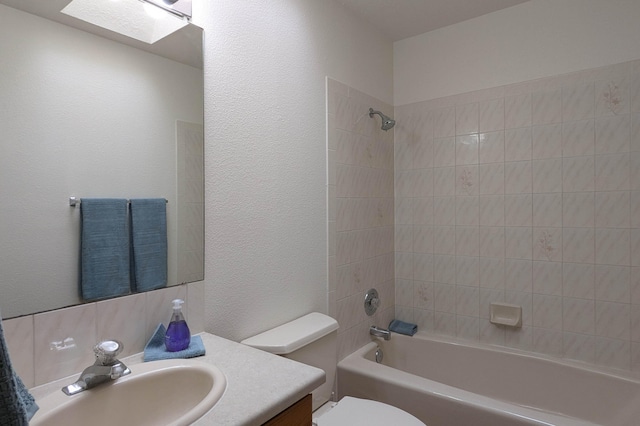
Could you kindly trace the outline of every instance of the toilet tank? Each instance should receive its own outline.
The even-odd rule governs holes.
[[[313,411],[330,399],[335,379],[337,360],[337,334],[338,324],[336,320],[326,315],[314,312],[244,340],[240,343],[286,357],[305,364],[325,370],[326,382],[318,388],[312,392],[313,404]]]

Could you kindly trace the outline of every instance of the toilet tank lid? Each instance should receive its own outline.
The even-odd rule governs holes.
[[[317,340],[338,329],[338,324],[336,320],[324,314],[314,312],[244,340],[240,343],[272,353],[282,355],[288,354],[304,346]]]

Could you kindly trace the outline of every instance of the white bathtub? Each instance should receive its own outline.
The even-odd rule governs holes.
[[[465,426],[559,425],[568,426],[580,425],[633,426],[640,425],[640,380],[627,378],[607,371],[592,369],[580,364],[495,347],[452,340],[419,333],[412,337],[394,334],[389,342],[378,338],[338,363],[338,388],[340,397],[347,395],[381,401],[398,407],[412,414],[430,426]],[[384,352],[382,364],[375,363],[375,352],[378,347]]]

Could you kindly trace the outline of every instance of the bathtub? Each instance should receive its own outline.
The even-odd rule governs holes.
[[[577,363],[491,346],[464,342],[428,335],[421,332],[412,337],[394,334],[390,341],[376,339],[339,362],[337,372],[339,396],[351,396],[371,399],[387,403],[409,412],[430,426],[465,426],[561,425],[565,426],[592,425],[621,426],[640,425],[640,380],[593,368]],[[384,354],[382,363],[376,363],[375,354],[378,347]]]

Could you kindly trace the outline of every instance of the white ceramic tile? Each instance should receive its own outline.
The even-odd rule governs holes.
[[[595,126],[595,154],[625,153],[630,151],[630,146],[631,140],[630,136],[631,132],[631,119],[630,115],[621,116],[603,117],[596,119]]]
[[[563,195],[563,226],[568,227],[593,227],[595,222],[595,211],[594,192],[580,192],[576,193],[566,192]]]
[[[555,357],[561,357],[563,353],[563,336],[561,331],[537,328],[533,328],[533,337],[532,350],[536,352]]]
[[[605,191],[626,190],[630,190],[630,159],[628,154],[611,154],[609,155],[597,155],[595,158],[595,187],[597,191]]]
[[[532,226],[532,194],[528,194],[524,195],[505,195],[505,222],[506,226]]]
[[[595,295],[597,300],[624,303],[629,303],[631,299],[630,292],[630,278],[631,268],[626,266],[596,265],[595,270]]]
[[[558,262],[534,261],[533,264],[533,292],[539,294],[558,295],[562,295],[562,263]]]
[[[456,289],[455,285],[434,283],[433,287],[434,289],[434,310],[441,312],[447,312],[454,313],[456,304]]]
[[[631,229],[630,234],[631,265],[635,267],[636,266],[640,266],[640,229]]]
[[[562,194],[557,193],[555,194],[533,194],[533,226],[548,227],[560,227],[563,225],[562,220],[563,201]]]
[[[433,183],[434,187],[433,190],[434,196],[446,196],[455,195],[456,181],[456,172],[455,167],[444,167],[440,168],[433,168]]]
[[[434,197],[433,206],[434,204],[433,213],[433,224],[437,226],[450,226],[455,225],[456,201],[456,197],[451,196],[449,197]]]
[[[562,330],[562,297],[557,296],[533,294],[533,326],[549,329]]]
[[[425,197],[423,198],[416,198],[413,203],[413,212],[414,224],[419,225],[432,225],[434,218],[434,197]]]
[[[561,89],[555,89],[546,91],[536,92],[532,94],[532,120],[533,124],[542,124],[557,123],[562,120],[562,93]]]
[[[505,161],[514,161],[531,160],[532,156],[532,132],[530,127],[525,128],[511,129],[505,130],[505,134],[504,155]]]
[[[521,327],[523,328],[511,329],[505,329],[505,336],[506,346],[516,349],[528,351],[532,350],[533,340],[533,331],[531,327]]]
[[[456,256],[456,284],[464,286],[479,286],[479,257],[460,256]]]
[[[556,158],[562,156],[562,124],[558,123],[558,124],[535,126],[532,129],[532,159]]]
[[[456,139],[456,165],[478,164],[478,154],[479,138],[478,134],[469,134],[471,135],[457,136]]]
[[[601,337],[596,337],[595,340],[596,364],[624,370],[630,370],[631,356],[630,342],[622,340],[612,339]]]
[[[505,228],[501,226],[491,227],[484,226],[479,228],[479,255],[483,257],[503,258],[505,255]]]
[[[630,170],[630,189],[636,191],[640,190],[640,152],[636,151],[629,154]]]
[[[478,104],[473,102],[472,104],[460,105],[456,107],[456,135],[462,135],[469,134],[478,132],[478,123],[479,119]]]
[[[430,282],[433,281],[433,259],[431,254],[414,253],[413,268],[413,279],[417,281],[426,281]]]
[[[507,162],[504,164],[505,174],[504,181],[505,179],[505,194],[530,194],[532,191],[532,161],[518,161],[516,162]]]
[[[594,299],[595,295],[595,277],[594,266],[595,265],[563,262],[563,287],[562,294],[566,297],[572,297],[586,299]]]
[[[455,107],[449,107],[445,108],[442,108],[434,111],[434,138],[439,138],[450,137],[455,135]]]
[[[416,182],[417,174],[413,171],[397,171],[395,178],[395,190],[396,196],[403,197],[413,197],[416,186]],[[349,193],[345,193],[341,196],[358,196],[352,191],[347,192]],[[337,186],[338,190],[338,196],[340,196],[340,182]]]
[[[413,150],[413,168],[417,169],[433,167],[434,155],[434,145],[433,140],[428,139],[426,140],[421,140],[416,143]]]
[[[475,287],[456,286],[456,314],[471,317],[479,317],[479,288]]]
[[[490,289],[500,291],[504,290],[505,286],[505,259],[501,258],[489,258],[481,257],[479,260],[479,284],[482,289]],[[493,301],[501,301],[497,299]]]
[[[413,252],[413,226],[409,225],[399,225],[395,227],[394,238],[395,246],[395,250],[405,252]]]
[[[500,98],[479,103],[479,131],[483,132],[500,130],[504,129],[504,99]]]
[[[596,335],[608,338],[630,340],[630,304],[601,301],[596,301]]]
[[[498,302],[504,302],[505,293],[503,289],[484,288],[480,288],[480,308],[479,315],[481,319],[488,320],[490,317],[490,307],[491,303]]]
[[[402,170],[409,170],[413,168],[413,160],[415,143],[412,141],[407,141],[401,142],[395,142],[395,157],[394,161],[395,169],[399,171]],[[339,160],[343,158],[345,159],[344,164],[352,165],[356,163],[355,159],[358,154],[354,152],[356,147],[352,147],[354,148],[352,152],[348,152],[342,153],[338,150],[338,164],[343,162]],[[338,148],[340,148],[339,144]]]
[[[630,151],[640,151],[640,114],[635,113],[631,115],[631,120],[632,124],[631,128]]]
[[[396,279],[402,279],[413,280],[413,257],[412,253],[395,252],[395,275]]]
[[[564,331],[587,334],[593,335],[595,332],[595,302],[592,300],[578,299],[566,297],[563,300],[563,327]]]
[[[562,192],[562,160],[559,158],[550,158],[552,159],[534,160],[532,163],[532,185],[534,193],[545,193]]]
[[[571,157],[589,155],[593,155],[595,151],[595,141],[594,120],[587,120],[564,123],[562,129],[562,155],[565,157]]]
[[[479,196],[456,196],[456,225],[461,226],[479,226]]]
[[[433,144],[433,167],[442,167],[451,166],[455,165],[455,138],[451,137],[451,138],[434,139]]]
[[[438,334],[449,336],[456,336],[456,318],[455,314],[451,313],[439,312],[436,311],[434,314],[434,332]]]
[[[492,164],[481,164],[478,166],[479,182],[479,194],[486,195],[490,195],[503,194],[505,190],[505,163],[494,163]]]
[[[414,200],[411,198],[407,198],[395,197],[395,223],[399,225],[408,225],[413,223],[413,214]]]
[[[533,255],[533,260],[554,261],[562,261],[562,228],[534,228]]]
[[[95,358],[93,348],[97,342],[96,333],[96,303],[91,303],[34,315],[34,351],[35,373],[35,386],[42,384],[73,374],[82,370],[93,363]]]
[[[442,227],[434,227],[434,253],[437,254],[455,255],[455,228],[450,226],[444,226]]]
[[[532,259],[532,227],[507,227],[505,230],[505,254],[507,258],[518,259]]]
[[[504,346],[506,343],[505,332],[504,328],[499,327],[486,321],[480,321],[479,339],[480,341],[487,344],[499,345]]]
[[[595,160],[593,156],[584,156],[580,157],[563,158],[563,191],[566,192],[593,191],[595,188]]]
[[[439,283],[446,284],[455,284],[455,274],[456,270],[455,263],[455,256],[441,255],[434,255],[434,281]]]
[[[413,306],[414,288],[412,280],[396,280],[395,285],[395,299],[397,305],[408,306]]]
[[[532,115],[531,94],[520,94],[522,95],[509,96],[505,98],[505,128],[509,129],[512,128],[517,128],[526,127],[531,125]]]
[[[571,228],[565,227],[563,230],[563,262],[592,263],[595,261],[595,233],[593,228]]]
[[[563,347],[564,357],[567,358],[590,363],[595,363],[595,337],[593,336],[568,332],[563,332]]]
[[[581,120],[591,118],[595,115],[595,87],[593,83],[579,83],[563,87],[562,91],[563,101],[563,121]]]
[[[476,226],[456,226],[456,255],[463,256],[478,256],[479,252],[479,228]]]
[[[504,226],[504,196],[500,195],[481,195],[479,198],[479,226]]]
[[[615,115],[628,113],[630,109],[629,95],[629,87],[627,79],[623,76],[613,79],[601,80],[595,83],[596,97],[596,115],[600,116]]]
[[[596,228],[595,233],[595,263],[602,264],[626,266],[631,266],[630,249],[630,231],[626,229]]]
[[[495,163],[504,161],[505,153],[505,148],[504,131],[496,131],[498,132],[483,133],[479,135],[479,156],[478,158],[480,163]]]
[[[96,337],[98,341],[115,339],[121,341],[124,347],[120,357],[125,357],[143,351],[144,347],[151,336],[146,334],[147,329],[146,324],[146,299],[144,294],[137,294],[99,302],[96,303]],[[170,307],[167,307],[167,313],[170,314]]]
[[[626,191],[609,191],[605,192],[597,192],[595,195],[595,226],[605,228],[629,228],[631,223],[630,218],[630,193]]]
[[[635,72],[631,75],[630,84],[630,98],[631,110],[634,112],[640,112],[640,72]]]
[[[479,191],[478,166],[476,165],[469,165],[465,166],[456,166],[456,195],[469,196],[478,195]]]
[[[34,336],[33,315],[26,316],[1,321],[4,334],[4,338],[8,349],[11,362],[13,368],[27,388],[35,386],[34,361]]]
[[[479,322],[478,318],[472,317],[461,316],[457,315],[456,318],[456,337],[469,340],[475,341],[479,341]]]
[[[532,293],[532,261],[520,259],[508,259],[505,260],[505,289],[509,291],[515,291]]]

